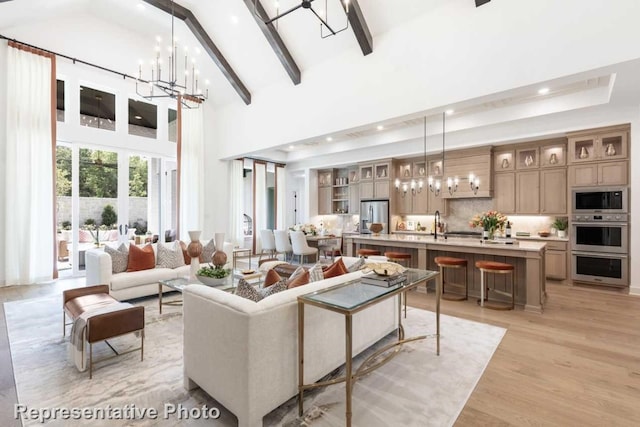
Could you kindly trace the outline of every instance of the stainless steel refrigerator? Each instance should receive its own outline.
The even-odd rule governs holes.
[[[384,234],[389,234],[389,200],[372,200],[370,201],[361,201],[360,210],[360,233],[365,234],[369,234],[371,233],[368,227],[369,223],[381,223],[384,227],[381,233]]]

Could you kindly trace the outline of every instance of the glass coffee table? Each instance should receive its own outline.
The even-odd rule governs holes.
[[[352,390],[353,383],[359,378],[367,374],[388,361],[398,353],[402,344],[427,338],[425,335],[405,339],[402,323],[402,309],[400,296],[410,290],[415,289],[418,285],[438,278],[440,273],[436,271],[408,269],[405,273],[407,277],[406,282],[389,287],[383,287],[361,283],[359,279],[307,294],[298,297],[298,349],[299,361],[298,368],[299,390],[298,403],[300,417],[303,412],[303,395],[305,390],[345,382],[346,386],[346,425],[351,426]],[[345,334],[346,338],[345,355],[345,376],[311,384],[304,384],[304,337],[305,305],[310,305],[338,313],[343,314],[345,318]],[[354,373],[352,367],[352,350],[353,335],[352,321],[353,315],[378,303],[386,300],[398,295],[398,339],[376,351],[366,359]],[[436,280],[436,355],[440,353],[440,314],[441,280]],[[391,353],[381,356],[393,349]]]
[[[240,270],[234,270],[233,273],[228,276],[222,284],[216,285],[208,285],[197,280],[198,279],[191,280],[187,277],[182,277],[164,280],[160,280],[158,284],[159,314],[162,314],[162,305],[169,305],[178,306],[182,305],[182,300],[163,301],[163,286],[182,293],[185,287],[192,284],[197,284],[214,287],[226,292],[234,292],[240,279],[244,279],[249,283],[255,286],[261,286],[263,277],[262,273],[257,271],[248,274],[244,273]]]

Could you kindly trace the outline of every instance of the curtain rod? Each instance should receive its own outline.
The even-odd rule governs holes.
[[[127,78],[145,83],[149,83],[148,81],[131,76],[125,73],[120,72],[98,65],[82,60],[75,58],[53,51],[49,50],[27,43],[11,38],[5,36],[0,33],[0,39],[2,39],[16,43],[21,44],[30,48],[37,49],[44,52],[72,61],[74,64],[78,63],[92,67],[111,73],[115,74],[122,77],[123,79],[127,79]]]

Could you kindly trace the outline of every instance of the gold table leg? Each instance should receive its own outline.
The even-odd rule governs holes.
[[[298,302],[298,356],[299,362],[298,369],[299,383],[299,387],[298,408],[299,416],[302,416],[303,412],[303,403],[304,381],[304,303]]]
[[[159,301],[159,314],[162,314],[162,284],[159,283],[158,285]]]
[[[346,404],[346,426],[351,427],[352,409],[352,380],[353,382],[352,373],[352,318],[351,314],[347,314],[345,318],[346,354]]]

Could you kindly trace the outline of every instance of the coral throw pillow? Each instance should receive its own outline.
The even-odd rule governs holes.
[[[324,271],[324,277],[325,279],[342,275],[348,273],[348,270],[345,265],[341,258],[336,261]]]
[[[137,271],[155,268],[155,257],[153,248],[151,245],[147,245],[142,248],[140,248],[135,245],[130,245],[129,252],[127,272]]]
[[[280,275],[274,270],[272,269],[267,272],[267,273],[264,280],[263,287],[264,288],[268,287],[280,281],[281,279]]]
[[[299,275],[293,279],[291,281],[291,279],[287,281],[287,288],[289,289],[304,285],[310,283],[310,275],[308,271],[305,271],[305,272]]]

